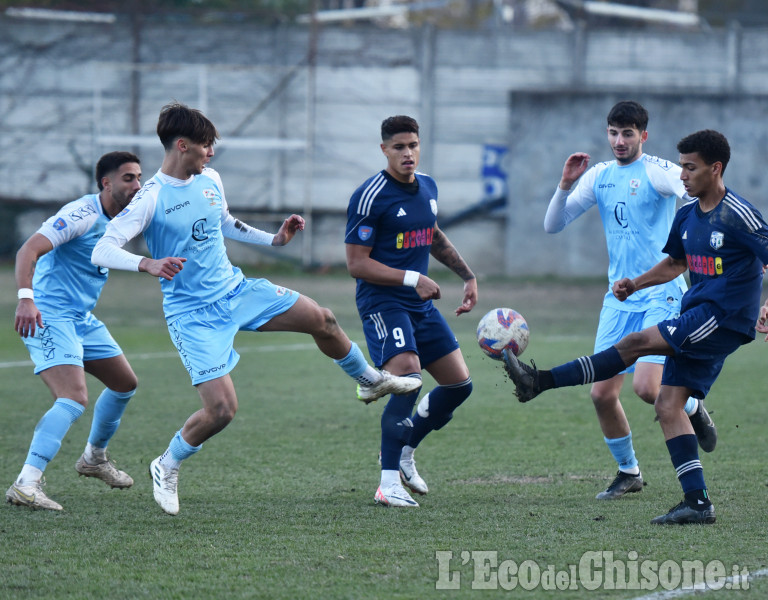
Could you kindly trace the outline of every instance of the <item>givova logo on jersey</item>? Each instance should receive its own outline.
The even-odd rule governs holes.
[[[407,249],[431,245],[433,236],[433,227],[417,230],[398,233],[396,240],[396,245],[397,249]]]

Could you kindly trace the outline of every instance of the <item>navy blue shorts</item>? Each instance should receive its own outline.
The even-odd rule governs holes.
[[[363,319],[363,327],[368,349],[372,362],[379,368],[394,356],[409,351],[418,353],[422,368],[460,348],[458,341],[444,318],[437,309],[432,306],[424,311],[410,311],[403,309],[392,309],[366,315]]]
[[[742,345],[751,341],[750,337],[739,332],[718,327],[717,318],[708,305],[700,305],[685,312],[678,318],[660,322],[658,326],[660,333],[675,351],[675,355],[666,358],[661,384],[671,386],[686,387],[692,390],[692,396],[704,399],[722,369],[726,357]]]

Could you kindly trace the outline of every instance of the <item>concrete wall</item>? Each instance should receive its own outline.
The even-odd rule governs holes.
[[[266,228],[275,228],[274,219],[293,211],[313,215],[310,231],[281,252],[309,264],[343,264],[344,212],[349,195],[366,177],[384,166],[377,135],[381,119],[392,114],[409,113],[422,123],[422,170],[434,176],[440,186],[440,219],[450,217],[483,198],[482,161],[485,144],[509,144],[510,199],[507,210],[478,217],[446,231],[478,273],[599,275],[605,271],[602,235],[596,213],[557,236],[544,237],[540,223],[565,158],[572,151],[585,149],[598,159],[609,158],[603,119],[613,99],[637,98],[647,102],[652,116],[647,151],[673,159],[678,136],[703,127],[721,128],[735,144],[727,182],[759,206],[765,97],[768,93],[768,30],[734,30],[691,32],[612,30],[455,32],[425,28],[397,31],[363,27],[322,28],[314,38],[306,28],[255,29],[244,25],[196,25],[148,22],[140,27],[124,18],[111,25],[30,22],[0,16],[0,148],[2,153],[3,198],[19,200],[24,207],[38,201],[62,203],[94,189],[90,173],[94,161],[105,151],[124,147],[138,151],[147,177],[159,166],[162,154],[153,132],[160,107],[173,98],[204,109],[224,136],[212,165],[222,173],[230,205]],[[21,242],[49,208],[16,223],[15,237]],[[264,255],[234,247],[236,261],[268,260]],[[317,57],[309,69],[307,56]]]

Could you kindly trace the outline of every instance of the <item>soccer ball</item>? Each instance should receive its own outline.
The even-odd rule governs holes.
[[[495,308],[482,317],[477,327],[477,337],[478,343],[483,352],[490,357],[497,360],[502,360],[502,352],[506,347],[516,356],[521,355],[526,348],[529,340],[529,330],[527,322],[521,314],[514,310],[507,308]]]

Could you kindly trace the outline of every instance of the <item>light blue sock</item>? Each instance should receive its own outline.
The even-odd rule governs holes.
[[[198,446],[192,446],[183,439],[180,429],[174,436],[171,441],[168,448],[160,458],[160,462],[165,466],[173,468],[179,468],[181,461],[191,456],[201,450],[202,444]]]
[[[691,415],[695,413],[698,408],[698,400],[693,397],[689,397],[685,405],[684,409],[687,415]]]
[[[604,438],[607,445],[618,465],[620,470],[626,472],[634,472],[638,466],[638,462],[635,455],[632,442],[632,435],[630,431],[630,434],[621,438]]]
[[[53,405],[46,413],[37,424],[25,463],[44,471],[48,464],[55,456],[60,449],[62,440],[73,423],[81,416],[85,409],[82,405],[68,398],[58,398]]]
[[[92,423],[88,441],[93,446],[97,448],[105,448],[118,428],[129,399],[134,395],[135,390],[128,392],[118,392],[105,388],[97,400],[95,405]]]
[[[352,342],[350,350],[347,356],[342,359],[334,359],[334,362],[338,365],[350,376],[355,379],[365,372],[369,365],[357,343]]]

